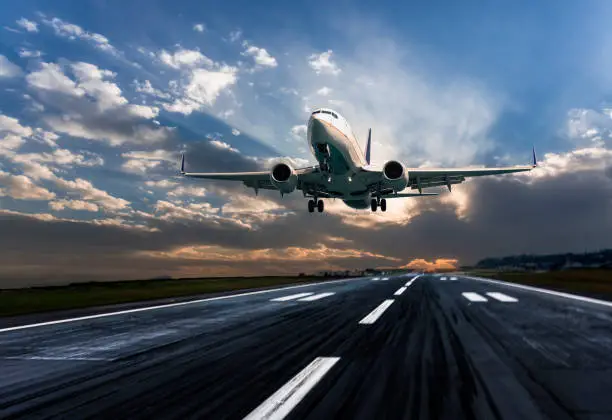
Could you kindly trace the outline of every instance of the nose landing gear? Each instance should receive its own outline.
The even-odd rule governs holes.
[[[386,199],[374,198],[372,198],[371,203],[371,209],[374,213],[376,211],[379,206],[382,212],[386,212]]]

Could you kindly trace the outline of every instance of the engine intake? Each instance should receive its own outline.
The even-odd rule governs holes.
[[[400,162],[394,161],[388,161],[383,168],[383,174],[388,184],[396,191],[400,191],[406,188],[408,181],[408,176],[407,172],[404,167]]]
[[[277,189],[283,193],[290,193],[296,189],[297,185],[297,175],[294,169],[289,165],[285,163],[277,163],[272,169],[270,174],[271,182]]]

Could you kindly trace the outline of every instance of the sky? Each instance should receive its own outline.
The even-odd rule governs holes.
[[[281,274],[375,267],[448,267],[473,264],[482,258],[524,253],[584,252],[612,247],[612,7],[608,1],[561,2],[547,1],[442,2],[336,1],[319,8],[308,2],[197,1],[23,1],[0,4],[0,288],[99,280],[208,276]],[[186,154],[188,171],[267,170],[280,159],[298,167],[313,164],[305,138],[308,113],[321,105],[335,109],[345,116],[362,144],[370,127],[373,133],[372,160],[377,165],[396,158],[409,167],[528,164],[534,144],[541,165],[530,173],[471,180],[438,197],[389,200],[387,213],[349,209],[340,201],[328,201],[325,214],[309,214],[300,192],[284,197],[270,190],[256,195],[241,184],[183,179],[177,174],[181,152]]]

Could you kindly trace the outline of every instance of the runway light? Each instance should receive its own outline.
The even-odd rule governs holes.
[[[349,176],[348,178],[348,182],[352,182],[352,177]]]

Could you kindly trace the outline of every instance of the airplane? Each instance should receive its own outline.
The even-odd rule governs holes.
[[[386,211],[386,199],[394,198],[434,196],[439,193],[423,193],[424,188],[445,186],[452,192],[452,185],[464,182],[467,178],[529,171],[537,166],[535,148],[533,150],[533,161],[531,165],[493,168],[408,168],[396,160],[387,161],[382,167],[371,166],[371,128],[368,133],[365,154],[361,149],[347,120],[336,111],[328,108],[319,108],[312,112],[308,121],[307,138],[311,152],[319,165],[297,169],[284,162],[276,163],[270,171],[221,173],[198,173],[185,171],[185,157],[182,155],[180,173],[186,177],[219,180],[242,181],[246,186],[254,189],[256,195],[260,189],[277,190],[283,195],[299,189],[308,199],[308,210],[311,214],[315,209],[320,213],[324,211],[323,198],[338,198],[351,208]],[[401,193],[407,188],[418,191],[418,193]]]

